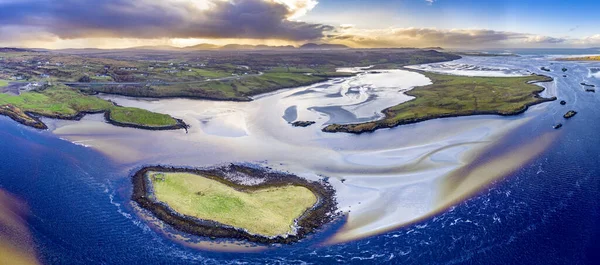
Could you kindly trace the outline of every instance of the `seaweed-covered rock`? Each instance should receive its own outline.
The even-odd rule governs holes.
[[[307,127],[312,125],[316,123],[315,121],[297,121],[292,123],[292,126],[297,127]]]
[[[567,112],[564,116],[565,119],[569,119],[576,115],[578,113],[575,111],[571,110]]]
[[[588,87],[592,87],[592,88],[596,86],[592,84],[588,84],[584,82],[582,82],[581,85]]]

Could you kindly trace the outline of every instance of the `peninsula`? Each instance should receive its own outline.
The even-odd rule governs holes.
[[[116,126],[127,127],[131,127],[152,130],[160,130],[183,129],[188,128],[183,121],[173,118],[168,115],[156,113],[141,109],[124,107],[118,106],[111,102],[94,96],[84,94],[71,88],[61,85],[45,85],[34,90],[25,92],[18,95],[13,95],[5,93],[0,93],[0,115],[5,115],[18,122],[28,126],[40,129],[47,129],[47,126],[38,117],[43,117],[72,120],[78,120],[87,114],[104,113],[106,121]]]
[[[559,61],[600,61],[600,56],[596,56],[590,56],[574,57],[570,57],[556,59]]]
[[[472,77],[440,74],[421,71],[417,71],[431,79],[432,85],[415,88],[405,93],[416,98],[407,102],[383,110],[385,117],[380,120],[357,124],[333,124],[324,128],[323,132],[342,132],[358,134],[385,128],[390,128],[405,124],[415,123],[438,118],[491,114],[506,116],[520,114],[527,110],[529,106],[555,100],[556,98],[544,98],[539,95],[544,88],[533,83],[550,82],[553,78],[541,75],[535,75],[520,77]]]

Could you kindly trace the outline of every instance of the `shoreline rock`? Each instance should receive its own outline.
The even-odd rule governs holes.
[[[569,119],[575,116],[578,113],[575,111],[571,110],[569,111],[563,116],[565,119]]]
[[[292,123],[291,122],[292,126],[297,127],[308,127],[315,124],[317,122],[313,121],[296,121]]]
[[[592,88],[596,86],[592,84],[588,84],[584,82],[583,82],[579,84],[583,85],[581,86],[592,87]]]

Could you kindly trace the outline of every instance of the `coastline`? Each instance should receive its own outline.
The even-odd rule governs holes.
[[[337,78],[342,78],[351,77],[355,75],[340,75],[315,74],[311,75],[320,79],[287,86],[282,86],[274,88],[258,89],[251,91],[251,93],[245,93],[240,96],[242,97],[224,97],[205,95],[187,95],[182,94],[180,95],[175,94],[171,95],[152,95],[148,94],[144,95],[135,95],[130,93],[116,92],[110,92],[103,90],[89,90],[82,87],[82,85],[70,85],[68,86],[86,93],[100,93],[110,95],[127,96],[125,97],[140,98],[165,99],[174,99],[178,98],[200,100],[222,101],[237,102],[249,102],[254,100],[253,97],[274,92],[285,89],[307,86],[316,84]],[[140,85],[131,85],[135,87]]]
[[[32,128],[43,130],[48,129],[48,126],[40,120],[40,117],[55,119],[78,121],[88,114],[99,114],[104,113],[104,117],[106,122],[114,126],[158,131],[163,130],[176,130],[183,129],[187,130],[189,127],[183,120],[174,118],[177,122],[177,125],[163,126],[148,126],[124,123],[113,120],[110,116],[110,110],[86,111],[81,111],[76,114],[71,116],[61,115],[50,115],[27,111],[23,113],[33,121],[29,121],[18,115],[15,112],[0,108],[0,115],[6,116],[19,123]]]
[[[336,218],[337,202],[335,196],[335,190],[325,181],[313,182],[294,175],[232,164],[228,166],[209,169],[160,166],[151,166],[140,169],[132,176],[133,190],[131,199],[141,207],[163,222],[182,232],[204,237],[241,240],[262,244],[291,244],[297,242],[332,221]],[[292,185],[304,187],[310,190],[318,199],[315,205],[296,220],[297,225],[295,234],[280,235],[275,237],[268,237],[249,233],[242,229],[212,221],[200,219],[182,215],[172,210],[168,205],[151,199],[151,189],[146,174],[151,171],[175,173],[188,173],[200,175],[222,183],[241,191],[249,191],[260,190],[265,188]],[[235,174],[236,177],[241,174],[249,178],[264,181],[256,185],[247,185],[228,177]]]
[[[394,115],[391,110],[394,106],[385,109],[381,111],[385,117],[381,119],[367,123],[375,123],[372,127],[367,129],[353,130],[348,128],[348,125],[357,125],[359,124],[330,125],[322,128],[322,131],[328,133],[345,133],[356,134],[371,133],[377,130],[393,128],[398,126],[412,124],[430,120],[445,118],[460,117],[482,115],[516,116],[525,112],[531,107],[543,103],[557,100],[557,97],[544,98],[540,94],[546,89],[540,85],[540,89],[533,92],[533,98],[537,100],[535,102],[525,103],[522,108],[511,112],[505,113],[498,111],[472,111],[435,115],[430,115],[423,117],[400,120],[390,123],[384,121]],[[529,84],[545,83],[554,81],[554,78],[543,75],[537,75],[543,80],[537,80],[526,82]],[[425,75],[425,71],[418,70],[407,68],[402,68],[405,70],[419,73]],[[416,96],[411,89],[403,94],[416,98],[417,96]]]

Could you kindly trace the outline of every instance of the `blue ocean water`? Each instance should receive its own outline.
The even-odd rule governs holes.
[[[438,215],[413,225],[380,235],[334,246],[314,246],[335,229],[337,224],[315,238],[290,246],[285,246],[258,253],[231,253],[203,251],[184,247],[150,229],[132,210],[130,204],[131,185],[127,177],[140,165],[121,165],[93,150],[58,139],[50,133],[27,128],[4,117],[0,117],[0,188],[14,194],[27,203],[31,213],[27,220],[40,260],[47,264],[332,264],[340,263],[347,264],[595,264],[600,262],[600,121],[600,102],[598,95],[582,91],[578,78],[560,80],[561,98],[577,106],[563,107],[554,101],[547,112],[505,138],[507,145],[522,145],[550,128],[571,107],[576,108],[580,113],[557,132],[558,140],[539,157],[520,169],[471,198]]]

